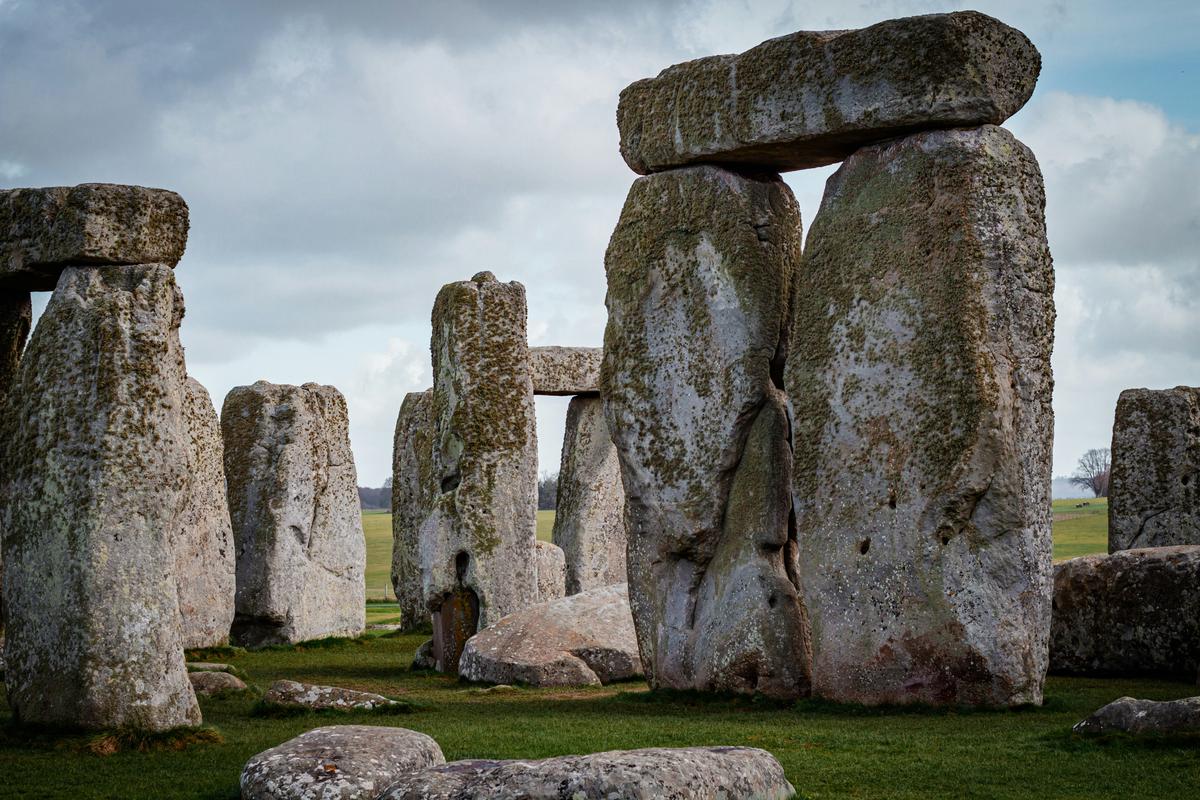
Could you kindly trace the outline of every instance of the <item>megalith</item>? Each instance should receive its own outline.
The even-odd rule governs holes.
[[[1053,269],[1045,235],[1043,179],[1032,153],[1006,130],[992,126],[925,132],[857,151],[830,178],[806,243],[785,382],[793,410],[794,498],[802,585],[812,628],[813,694],[837,701],[871,704],[912,702],[1003,706],[1042,702],[1050,617],[1050,477],[1052,426]]]
[[[20,722],[102,729],[126,726],[153,731],[200,723],[201,717],[184,664],[173,547],[188,482],[189,437],[184,412],[185,369],[177,331],[185,308],[170,267],[161,263],[97,268],[66,268],[32,336],[12,386],[0,438],[0,500],[5,572],[7,698]]]
[[[185,649],[227,645],[234,616],[235,580],[235,548],[227,498],[220,421],[207,390],[194,378],[188,377],[185,382],[183,414],[188,436],[187,482],[175,542],[175,571],[182,624],[182,639]]]
[[[221,418],[229,507],[236,545],[236,613],[232,633],[235,644],[250,647],[297,642],[331,636],[357,636],[365,627],[365,548],[345,401],[336,388],[310,383],[299,386],[261,382],[231,389],[224,402]]]
[[[603,404],[599,397],[578,396],[569,401],[558,483],[557,507],[554,524],[553,540],[563,551],[566,561],[566,594],[572,595],[598,587],[626,582],[626,538],[624,516],[625,499],[616,449],[612,443],[604,416]]]
[[[780,381],[802,236],[799,209],[789,189],[776,174],[742,174],[714,166],[697,166],[655,174],[634,181],[606,254],[608,324],[605,335],[601,385],[607,423],[619,458],[626,496],[629,595],[646,676],[652,687],[762,693],[777,697],[797,697],[808,693],[807,626],[794,565],[795,539],[790,524],[788,418]]]
[[[412,630],[428,623],[429,612],[424,603],[420,565],[420,529],[431,510],[433,499],[437,492],[433,478],[433,425],[431,416],[432,390],[406,394],[397,417],[393,446],[392,520],[393,540],[391,575],[392,586],[399,605],[402,630]]]
[[[21,356],[29,334],[32,318],[31,297],[29,291],[15,290],[13,291],[0,291],[0,406],[6,396],[10,387],[15,379]]]
[[[420,548],[423,594],[432,616],[435,657],[440,671],[455,672],[463,644],[477,630],[537,601],[538,592],[534,553],[536,533],[536,429],[527,336],[527,313],[524,287],[518,282],[501,283],[489,272],[481,272],[468,281],[447,284],[439,291],[432,314],[432,353],[434,384],[432,397],[434,482],[437,490],[432,512],[421,529]]]
[[[1113,431],[1109,493],[1109,553],[1131,549],[1189,544],[1200,545],[1200,388],[1180,386],[1166,390],[1132,389],[1123,391],[1118,400]]]
[[[537,588],[537,604],[565,597],[566,570],[565,555],[561,548],[552,543],[538,540],[535,544],[534,554]]]
[[[543,346],[530,348],[530,363],[534,395],[568,396],[573,395],[599,395],[599,378],[603,349],[594,347],[577,347]]]

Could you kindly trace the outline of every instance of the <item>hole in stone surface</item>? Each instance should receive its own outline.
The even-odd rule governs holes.
[[[777,596],[773,594],[769,596],[767,601],[770,608],[774,608],[777,603]]]
[[[947,545],[949,542],[951,537],[947,534],[942,534],[940,539],[943,546]]]
[[[441,484],[441,489],[442,493],[452,492],[460,486],[461,478],[459,474],[455,473],[442,479]]]
[[[468,553],[464,551],[458,553],[455,558],[455,563],[456,579],[460,585],[463,583],[470,563],[470,557]]]
[[[869,550],[871,542],[870,538],[866,538],[859,544],[859,553],[865,555]]]
[[[1182,485],[1187,486],[1190,482],[1190,475],[1184,475],[1181,479]]]
[[[894,490],[891,490],[889,493],[888,505],[890,509],[895,509],[897,506],[897,500],[896,495]]]

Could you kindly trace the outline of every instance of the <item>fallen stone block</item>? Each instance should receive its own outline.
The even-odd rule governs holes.
[[[300,708],[312,710],[370,711],[388,707],[401,707],[407,704],[373,693],[354,690],[339,687],[307,684],[288,680],[279,680],[272,684],[262,698],[264,703],[272,706]]]
[[[1200,734],[1200,696],[1168,701],[1156,701],[1137,699],[1127,696],[1111,702],[1071,728],[1075,733],[1089,735],[1101,735],[1115,733],[1123,733],[1139,735],[1152,734],[1166,735],[1177,734]]]
[[[209,696],[229,691],[243,691],[247,689],[246,684],[238,677],[228,672],[218,671],[189,671],[188,677],[196,694]]]

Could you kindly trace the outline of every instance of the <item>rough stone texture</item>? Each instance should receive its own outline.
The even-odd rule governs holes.
[[[392,586],[400,608],[402,630],[412,630],[428,624],[429,613],[424,602],[420,564],[420,529],[431,510],[433,500],[438,491],[433,475],[432,452],[433,447],[432,390],[421,392],[407,394],[402,403],[396,422],[393,451],[392,517],[393,542],[391,576]]]
[[[226,492],[220,421],[207,391],[197,380],[188,377],[184,389],[184,417],[190,440],[187,467],[188,482],[175,540],[175,570],[182,623],[182,639],[185,649],[227,645],[234,616],[235,580],[235,550]]]
[[[187,205],[179,195],[167,190],[112,184],[83,184],[72,187],[29,188],[0,190],[0,288],[42,291],[53,289],[64,266],[160,263],[173,266],[181,259],[186,245],[189,223]]]
[[[570,595],[597,587],[626,582],[626,537],[624,517],[625,499],[616,449],[612,443],[600,398],[577,397],[572,399],[568,407],[558,483],[557,506],[552,539],[563,550],[566,560],[566,593]]]
[[[536,430],[526,331],[527,314],[524,287],[518,283],[501,283],[486,271],[467,281],[448,284],[438,294],[432,314],[434,480],[439,489],[431,515],[422,527],[420,541],[423,595],[433,617],[435,651],[440,671],[455,672],[462,645],[477,630],[537,601],[538,588],[535,564],[537,459]]]
[[[807,624],[793,568],[795,537],[789,530],[791,463],[785,402],[777,383],[784,357],[786,324],[800,252],[801,216],[791,192],[776,175],[746,176],[704,165],[635,180],[606,254],[609,311],[601,382],[607,423],[619,456],[626,495],[629,594],[645,671],[651,686],[797,696],[808,693]]]
[[[152,731],[200,723],[200,713],[184,666],[172,541],[184,500],[189,443],[183,411],[185,368],[177,331],[185,308],[170,267],[152,264],[104,269],[66,268],[30,341],[10,393],[8,411],[0,423],[0,501],[5,571],[7,695],[15,717],[23,722],[72,725],[96,729],[126,726]]]
[[[378,694],[331,686],[313,685],[287,680],[280,680],[274,682],[263,696],[263,701],[270,704],[303,708],[315,710],[337,710],[341,711],[362,710],[372,710],[382,707],[398,705],[398,702]]]
[[[189,672],[224,672],[233,673],[237,672],[236,668],[229,664],[213,662],[186,662],[186,667]]]
[[[807,240],[786,382],[794,418],[794,496],[805,601],[812,624],[814,694],[841,702],[1009,705],[1042,702],[1050,610],[1050,475],[1052,428],[1053,269],[1045,237],[1043,180],[1032,154],[1005,129],[988,127],[923,133],[857,152],[831,177]]]
[[[642,675],[637,639],[625,583],[598,588],[535,606],[516,613],[479,632],[467,642],[460,664],[460,674],[464,679],[497,684],[525,684],[535,686],[601,685]]]
[[[696,800],[786,800],[795,794],[776,758],[762,749],[742,747],[693,747],[689,748],[653,748],[558,757],[541,760],[486,761],[482,760],[459,761],[402,776],[380,800],[558,800],[565,798],[619,798],[623,800],[658,800],[665,798]]]
[[[1075,725],[1072,730],[1078,734],[1099,735],[1114,733],[1153,734],[1200,733],[1200,696],[1168,701],[1156,701],[1137,699],[1126,696],[1110,703]]]
[[[565,595],[565,587],[566,573],[565,556],[561,548],[548,542],[536,541],[534,555],[536,569],[538,594],[537,601],[539,603],[561,598]]]
[[[247,689],[246,684],[238,677],[228,672],[218,671],[195,671],[189,670],[188,677],[193,689],[197,695],[209,696],[229,691],[243,691]]]
[[[240,783],[242,800],[375,800],[389,785],[409,772],[444,763],[444,757],[437,743],[427,735],[402,728],[374,726],[347,725],[316,728],[252,757],[243,768]]]
[[[1109,555],[1091,555],[1067,560],[1054,566],[1053,613],[1050,647],[1050,670],[1067,673],[1144,675],[1159,674],[1194,680],[1200,667],[1200,546],[1179,546],[1128,550]]]
[[[335,388],[309,383],[299,387],[262,382],[235,388],[226,396],[221,417],[229,503],[237,550],[236,615],[233,630],[233,641],[247,647],[296,642],[330,636],[357,636],[365,629],[365,550],[345,400]]]
[[[4,408],[4,403],[11,385],[16,378],[21,355],[28,336],[31,324],[31,300],[29,291],[18,291],[0,292],[0,409]],[[4,626],[3,599],[3,562],[0,558],[0,635]]]
[[[1040,54],[1024,34],[986,15],[970,11],[895,19],[858,30],[795,33],[767,41],[739,55],[712,56],[672,66],[654,78],[637,81],[622,92],[617,112],[623,158],[634,171],[643,174],[697,162],[737,163],[782,171],[839,162],[864,145],[926,129],[999,124],[1020,109],[1031,96],[1040,70]]]
[[[1130,549],[1200,543],[1200,388],[1180,386],[1169,390],[1130,389],[1122,392],[1117,403],[1111,454],[1111,476],[1109,488],[1109,553]]]
[[[546,346],[530,348],[529,352],[534,395],[597,395],[599,391],[600,372],[602,357],[602,348]]]
[[[432,670],[436,669],[437,663],[433,651],[433,640],[431,639],[422,643],[415,652],[413,661],[410,667],[413,670]]]

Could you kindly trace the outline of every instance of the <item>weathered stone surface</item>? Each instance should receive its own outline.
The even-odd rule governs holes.
[[[383,707],[401,705],[396,701],[379,694],[348,689],[340,687],[306,684],[289,680],[280,680],[274,682],[263,696],[263,701],[270,704],[297,707],[315,710],[372,710]]]
[[[240,783],[242,800],[375,800],[389,785],[409,772],[444,763],[444,757],[437,743],[427,735],[402,728],[391,727],[347,725],[316,728],[252,757],[243,768]]]
[[[479,760],[460,761],[404,775],[382,796],[381,800],[559,800],[563,798],[620,798],[624,800],[657,800],[661,798],[687,798],[691,800],[786,800],[795,794],[781,766],[769,752],[752,747],[691,747],[616,751],[536,760],[491,761]]]
[[[602,380],[606,419],[619,456],[627,498],[629,594],[645,671],[652,687],[765,693],[785,698],[808,693],[807,624],[791,566],[796,540],[789,529],[791,465],[785,404],[775,381],[783,365],[786,323],[800,252],[800,214],[789,188],[776,176],[746,176],[705,165],[658,174],[635,181],[607,251],[608,311]]]
[[[0,501],[5,571],[6,641],[8,702],[21,722],[74,725],[96,729],[126,726],[155,731],[200,723],[200,713],[184,666],[172,540],[184,498],[189,441],[183,412],[185,368],[178,333],[184,303],[169,266],[152,264],[104,269],[65,269],[25,352],[0,429]]]
[[[564,553],[557,545],[539,540],[535,542],[534,556],[536,569],[538,593],[537,602],[541,603],[551,600],[562,598],[565,594],[566,567]]]
[[[568,406],[558,484],[557,506],[552,539],[563,550],[566,561],[566,593],[570,595],[597,587],[626,582],[626,537],[624,517],[625,499],[617,453],[609,434],[601,400],[597,397],[575,397]]]
[[[236,673],[236,668],[229,664],[214,662],[186,662],[185,666],[189,672],[221,672]]]
[[[434,498],[439,491],[433,476],[433,454],[432,389],[424,392],[407,394],[402,403],[395,427],[393,455],[392,516],[393,542],[391,576],[392,586],[400,608],[402,630],[413,630],[428,623],[429,612],[424,602],[420,565],[420,533],[422,524],[430,514]]]
[[[1099,735],[1114,733],[1153,734],[1200,733],[1200,696],[1168,701],[1156,701],[1137,699],[1126,696],[1110,703],[1075,725],[1072,730],[1078,734]]]
[[[538,588],[534,557],[536,530],[536,430],[526,331],[527,314],[524,287],[518,283],[501,283],[486,271],[467,281],[448,284],[438,294],[432,314],[434,478],[439,490],[432,513],[421,528],[420,545],[423,594],[433,620],[435,654],[441,671],[455,672],[462,645],[475,631],[537,601]]]
[[[785,386],[794,412],[795,503],[802,587],[813,630],[813,694],[843,702],[999,705],[1042,702],[1050,608],[1051,351],[1054,321],[1052,264],[1045,237],[1043,181],[1033,155],[1005,129],[986,127],[919,134],[856,152],[828,181],[822,205],[807,240]]]
[[[431,670],[436,669],[437,662],[433,652],[433,640],[431,639],[424,642],[417,648],[410,668],[414,670]]]
[[[1109,488],[1109,552],[1131,549],[1200,543],[1200,388],[1180,386],[1169,390],[1130,389],[1122,392],[1117,403],[1111,454],[1111,476]]]
[[[1040,54],[1023,33],[976,11],[892,19],[860,30],[799,32],[767,41],[741,54],[708,57],[669,67],[656,77],[636,82],[622,91],[617,113],[622,157],[634,171],[643,174],[697,162],[742,164],[782,171],[820,166],[843,160],[864,145],[927,129],[999,124],[1020,109],[1033,93],[1040,69]]]
[[[529,352],[534,395],[597,395],[599,391],[600,372],[603,348],[544,346],[531,348]]]
[[[31,324],[31,299],[28,291],[17,290],[0,293],[0,409],[4,408],[4,403],[11,385],[16,378],[21,355],[28,336]],[[3,562],[0,558],[0,634],[3,634]]]
[[[247,647],[298,642],[327,636],[358,636],[365,627],[365,550],[345,400],[335,388],[309,383],[299,387],[262,382],[235,388],[226,396],[221,417],[229,503],[237,550],[236,616],[233,628],[233,641]]]
[[[561,686],[598,685],[641,676],[642,672],[636,635],[625,583],[602,587],[531,607],[504,618],[473,636],[466,644],[460,664],[460,674],[464,679],[499,684],[520,683],[535,686]]]
[[[1091,555],[1067,560],[1054,566],[1053,617],[1050,646],[1050,670],[1067,673],[1144,675],[1159,674],[1194,680],[1200,663],[1200,545],[1128,550],[1109,555]]]
[[[220,421],[207,391],[197,380],[188,377],[184,389],[184,417],[190,441],[187,465],[188,483],[176,531],[175,552],[175,573],[179,596],[183,646],[188,649],[227,645],[234,616],[235,578],[235,550],[226,492]]]
[[[247,689],[246,685],[241,679],[229,672],[219,671],[199,671],[189,670],[188,675],[189,680],[196,694],[209,696],[229,691],[243,691]]]
[[[159,263],[174,266],[183,257],[189,226],[187,205],[179,195],[168,190],[110,184],[83,184],[72,187],[28,188],[0,190],[0,288],[43,291],[53,289],[63,268],[72,265],[97,265]]]

